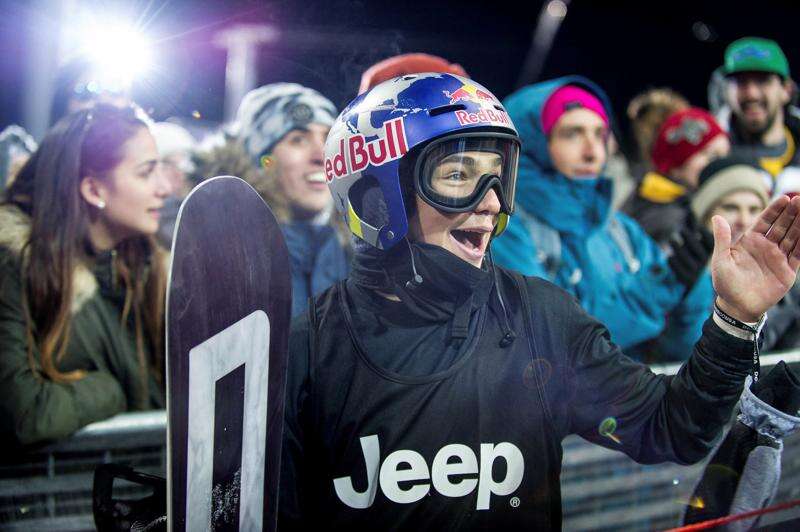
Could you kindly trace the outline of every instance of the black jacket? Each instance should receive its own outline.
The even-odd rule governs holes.
[[[675,198],[662,198],[655,195],[645,187],[643,183],[626,201],[620,209],[631,217],[661,246],[665,245],[673,234],[685,226],[690,212],[688,194]],[[652,180],[658,179],[664,182],[671,181],[667,178],[651,172],[644,178]]]
[[[309,313],[294,320],[291,334],[280,494],[279,530],[449,530],[561,529],[560,475],[563,437],[575,433],[606,447],[622,451],[641,463],[672,461],[689,464],[707,455],[737,400],[751,363],[752,343],[730,336],[709,319],[692,356],[676,376],[657,375],[623,355],[610,341],[607,330],[565,292],[540,278],[525,278],[498,268],[498,283],[516,340],[505,348],[497,343],[508,326],[495,294],[474,311],[469,333],[458,356],[449,366],[428,375],[409,376],[388,370],[376,362],[388,354],[363,352],[362,330],[354,328],[353,312],[371,303],[348,282],[339,283],[317,298]],[[399,352],[420,333],[412,327],[398,331],[385,349]]]

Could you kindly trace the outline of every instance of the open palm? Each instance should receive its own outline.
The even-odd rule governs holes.
[[[756,322],[767,310],[779,301],[794,284],[800,261],[800,196],[790,199],[786,196],[780,196],[765,209],[756,222],[737,242],[731,245],[731,231],[727,222],[720,215],[712,218],[715,244],[711,264],[713,284],[718,296],[718,303],[724,311],[743,321]]]

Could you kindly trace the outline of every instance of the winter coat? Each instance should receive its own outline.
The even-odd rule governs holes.
[[[753,344],[724,332],[713,320],[708,320],[689,360],[676,376],[657,375],[627,357],[609,339],[607,330],[562,290],[541,279],[525,278],[497,267],[497,282],[486,287],[481,279],[464,297],[474,309],[460,351],[444,366],[429,363],[433,352],[445,359],[457,314],[430,320],[412,307],[418,300],[432,301],[438,285],[427,280],[400,302],[390,302],[353,285],[353,276],[317,297],[309,312],[294,319],[290,335],[278,530],[559,530],[561,525],[560,475],[563,438],[571,432],[644,463],[699,461],[710,450],[738,398],[751,361]],[[359,326],[358,315],[368,315],[373,326]],[[503,342],[508,327],[517,332],[514,341]],[[375,337],[385,339],[385,346],[376,345]],[[398,281],[411,277],[410,267]],[[441,276],[422,276],[440,282]]]
[[[69,340],[64,356],[56,365],[61,372],[84,370],[86,377],[71,383],[56,383],[46,377],[40,365],[38,349],[34,349],[32,360],[28,360],[28,345],[22,299],[23,288],[21,251],[30,233],[30,218],[15,206],[3,204],[0,208],[0,328],[0,387],[3,391],[3,399],[0,403],[0,440],[3,447],[13,447],[63,438],[84,426],[124,411],[146,408],[165,408],[164,389],[151,377],[146,395],[141,389],[139,367],[132,322],[120,324],[125,294],[124,289],[115,286],[111,252],[99,256],[93,265],[78,264],[73,275],[74,292],[71,304],[71,326]]]
[[[648,172],[635,192],[625,203],[622,208],[623,212],[633,218],[648,235],[661,245],[665,244],[674,233],[685,225],[690,211],[685,187],[676,183],[668,178],[654,172]]]
[[[577,297],[584,309],[608,327],[613,341],[625,348],[660,337],[658,349],[667,359],[684,360],[690,355],[692,346],[700,336],[703,322],[713,301],[713,294],[706,289],[710,284],[697,283],[688,294],[669,268],[666,257],[657,244],[632,219],[611,209],[612,185],[610,180],[602,177],[595,181],[570,179],[556,171],[549,156],[546,136],[541,132],[540,110],[549,95],[562,85],[578,83],[585,86],[604,101],[607,109],[611,108],[605,94],[593,83],[581,77],[568,77],[523,88],[505,100],[505,106],[518,129],[522,140],[514,213],[505,232],[492,245],[493,257],[498,264],[522,273],[548,279]]]
[[[292,317],[302,313],[306,308],[310,297],[317,295],[338,281],[346,277],[349,269],[349,258],[345,248],[342,244],[335,228],[330,224],[319,225],[308,222],[294,221],[280,224],[288,248],[292,283]]]

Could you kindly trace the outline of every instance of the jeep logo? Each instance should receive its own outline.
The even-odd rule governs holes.
[[[498,444],[484,443],[480,445],[480,462],[471,448],[462,444],[450,444],[443,447],[436,453],[430,467],[422,455],[412,450],[398,450],[391,453],[380,463],[380,449],[378,435],[370,435],[360,439],[366,469],[368,485],[364,492],[355,492],[351,476],[333,479],[335,491],[340,500],[349,507],[357,509],[369,508],[374,502],[378,486],[386,497],[395,503],[408,504],[418,501],[428,494],[432,485],[437,492],[448,497],[461,497],[471,494],[477,486],[477,510],[489,510],[491,494],[505,496],[514,492],[523,481],[524,461],[521,451],[513,443],[503,442]],[[501,457],[506,463],[506,477],[499,480],[492,477],[493,463]],[[405,487],[400,484],[412,481],[419,483]]]

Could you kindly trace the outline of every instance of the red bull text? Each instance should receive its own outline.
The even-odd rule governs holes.
[[[460,125],[468,125],[482,123],[503,126],[507,126],[511,124],[509,117],[504,111],[496,109],[482,109],[474,113],[463,110],[454,111]]]
[[[356,134],[346,139],[340,140],[338,153],[325,160],[325,174],[328,181],[363,170],[369,165],[378,166],[400,158],[408,152],[407,141],[405,133],[403,118],[401,117],[384,123],[383,136],[367,142],[363,134]]]

